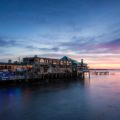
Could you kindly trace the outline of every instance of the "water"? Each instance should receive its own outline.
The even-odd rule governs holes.
[[[120,72],[118,71],[112,71],[111,70],[110,75],[91,75],[91,79],[90,80],[87,78],[83,81],[72,82],[64,84],[60,84],[45,86],[41,86],[37,85],[30,86],[18,87],[0,88],[0,120],[120,120]]]

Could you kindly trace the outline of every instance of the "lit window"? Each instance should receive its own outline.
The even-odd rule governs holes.
[[[60,64],[63,65],[63,61],[60,61]]]
[[[53,64],[56,64],[56,61],[53,61]]]
[[[40,59],[40,63],[44,63],[44,59]]]

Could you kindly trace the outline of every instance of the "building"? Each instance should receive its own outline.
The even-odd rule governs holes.
[[[62,57],[61,59],[47,58],[39,57],[35,56],[33,57],[29,57],[23,58],[23,62],[21,63],[15,62],[13,63],[9,61],[8,63],[2,62],[0,62],[0,70],[5,70],[16,71],[18,69],[32,69],[32,71],[40,73],[55,73],[60,72],[58,73],[62,72],[63,73],[68,72],[72,73],[70,72],[76,72],[81,70],[85,70],[88,69],[87,64],[83,63],[83,59],[79,62],[70,58],[66,56]]]
[[[59,59],[47,58],[39,57],[35,56],[33,57],[29,57],[23,58],[23,63],[27,64],[31,64],[31,65],[35,64],[48,65],[48,64],[51,65],[58,65],[65,66],[63,65],[68,66],[72,65],[71,64],[71,61]]]
[[[83,59],[82,58],[81,62],[77,62],[77,61],[70,58],[66,56],[64,56],[64,57],[60,59],[46,58],[44,58],[35,56],[33,57],[29,57],[23,58],[23,63],[26,64],[31,65],[33,66],[32,71],[33,73],[37,74],[41,74],[56,73],[70,73],[76,76],[77,76],[78,72],[81,72],[84,68],[84,70],[88,69],[87,64],[83,63]]]
[[[31,57],[23,58],[23,63],[30,65],[34,66],[33,67],[33,72],[37,73],[38,74],[54,73],[61,73],[72,72],[71,69],[72,66],[71,61],[58,59],[46,58],[45,58],[34,56],[35,57]]]
[[[24,64],[16,63],[10,63],[0,62],[0,71],[4,71],[2,70],[9,71],[15,71],[19,69],[31,69],[32,67],[33,66]]]
[[[75,76],[77,76],[79,73],[88,71],[88,65],[82,61],[84,60],[82,59],[81,58],[81,62],[79,62],[70,58],[66,56],[65,55],[62,59],[61,57],[61,60],[66,60],[71,62],[71,67],[72,65],[71,70],[72,68],[72,74]]]
[[[41,78],[43,76],[63,76],[64,79],[64,76],[71,76],[76,77],[82,74],[88,70],[87,64],[83,63],[83,60],[80,61],[82,62],[79,62],[70,58],[66,56],[62,57],[61,59],[47,58],[39,57],[35,56],[33,57],[29,57],[23,58],[23,62],[19,63],[20,62],[16,62],[12,63],[10,60],[8,63],[3,63],[5,62],[0,63],[0,72],[4,72],[6,71],[10,72],[11,71],[12,73],[16,73],[17,76],[17,72],[19,75],[22,74],[24,78],[26,75],[27,79],[36,78]]]

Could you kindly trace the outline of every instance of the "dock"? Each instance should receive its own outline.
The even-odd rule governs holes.
[[[110,75],[110,69],[89,69],[89,72],[90,70],[92,74],[97,75]]]

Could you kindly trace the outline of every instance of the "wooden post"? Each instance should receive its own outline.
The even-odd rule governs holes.
[[[89,72],[89,80],[90,78],[90,70]]]

